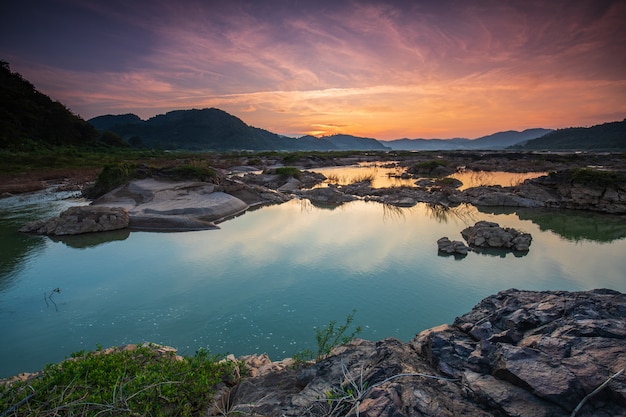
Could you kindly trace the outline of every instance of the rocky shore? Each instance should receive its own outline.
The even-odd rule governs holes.
[[[571,162],[548,163],[538,164],[532,158],[513,158],[509,154],[489,156],[490,165],[482,158],[479,165],[474,154],[452,154],[443,159],[423,160],[424,155],[388,163],[404,170],[402,178],[415,180],[415,186],[373,188],[370,180],[364,180],[347,185],[329,184],[321,188],[316,186],[326,179],[323,175],[306,170],[307,167],[348,164],[382,157],[382,155],[357,158],[339,158],[332,160],[304,158],[294,161],[298,175],[284,175],[267,165],[280,163],[276,160],[257,161],[261,167],[242,166],[219,170],[219,175],[211,183],[195,181],[176,181],[166,178],[146,178],[132,181],[95,200],[91,205],[93,213],[86,213],[91,209],[83,208],[79,217],[72,213],[66,213],[57,218],[26,225],[21,231],[55,235],[111,230],[127,227],[132,229],[181,231],[216,227],[216,223],[244,212],[251,206],[280,203],[293,198],[305,198],[318,205],[337,206],[357,199],[408,208],[422,202],[447,208],[467,204],[483,207],[503,207],[572,209],[614,214],[626,214],[626,178],[623,158],[607,158],[602,167],[578,168]],[[462,169],[478,169],[519,171],[524,167],[530,169],[532,161],[534,169],[563,168],[549,174],[511,186],[480,186],[459,190],[460,182],[443,176]],[[99,215],[103,208],[124,210],[128,215],[128,224],[121,227],[124,215],[107,216]],[[596,161],[586,158],[587,163]]]
[[[241,361],[247,369],[246,376],[226,379],[219,384],[215,399],[206,416],[241,415],[262,417],[279,416],[289,417],[304,416],[395,417],[411,416],[446,417],[460,416],[525,417],[611,417],[626,416],[626,294],[604,289],[581,292],[549,291],[524,291],[510,289],[488,297],[452,323],[422,331],[407,343],[393,338],[373,341],[358,339],[333,349],[329,356],[315,363],[298,363],[291,359],[274,362],[265,354],[225,359]],[[176,360],[182,360],[171,347],[163,347]],[[19,375],[15,379],[27,379],[36,375]]]
[[[243,357],[252,374],[235,386],[223,387],[222,398],[228,398],[232,412],[258,416],[438,416],[531,416],[536,417],[581,416],[626,416],[626,312],[626,295],[610,290],[579,292],[548,291],[544,292],[522,291],[511,289],[486,298],[467,313],[457,318],[454,323],[423,331],[408,343],[393,339],[377,341],[355,340],[350,344],[336,348],[328,358],[309,366],[294,366],[291,360],[271,362],[267,355]]]

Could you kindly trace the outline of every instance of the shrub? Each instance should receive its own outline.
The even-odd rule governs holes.
[[[105,166],[99,175],[90,194],[91,196],[96,197],[100,196],[127,182],[136,176],[136,166],[124,163]]]
[[[298,168],[292,167],[280,167],[275,169],[275,173],[279,175],[284,178],[294,177],[295,178],[300,178],[300,177],[302,173]]]
[[[616,186],[625,182],[626,182],[626,176],[618,172],[611,171],[607,171],[585,168],[571,169],[571,177],[572,183],[576,183],[591,186],[603,187],[612,186]]]
[[[202,350],[191,357],[177,358],[174,352],[162,352],[154,345],[143,345],[133,350],[115,349],[110,352],[98,351],[86,353],[80,352],[72,354],[72,358],[58,364],[48,365],[36,378],[0,386],[0,410],[5,410],[5,415],[33,415],[42,416],[75,415],[87,416],[104,415],[146,415],[157,416],[180,415],[202,415],[211,403],[217,384],[233,375],[238,364],[231,361],[222,361]]]
[[[212,168],[208,166],[199,165],[195,164],[187,164],[179,166],[173,168],[171,172],[176,179],[195,179],[203,181],[208,181],[217,177],[217,172]]]
[[[336,321],[331,321],[321,329],[315,329],[316,335],[317,351],[315,354],[309,349],[305,349],[293,355],[293,358],[298,362],[303,362],[315,358],[316,362],[324,359],[330,354],[331,350],[337,346],[348,343],[361,333],[362,329],[359,325],[350,334],[345,334],[351,327],[356,311],[354,310],[347,316],[344,324],[338,326]]]

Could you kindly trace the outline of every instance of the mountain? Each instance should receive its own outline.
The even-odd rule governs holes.
[[[540,137],[553,131],[548,129],[534,128],[536,129],[528,129],[521,132],[512,130],[510,131],[500,132],[474,139],[459,138],[449,139],[399,139],[386,142],[386,144],[395,150],[462,150],[466,149],[479,150],[490,150],[503,149],[516,144]]]
[[[72,113],[62,104],[41,93],[18,73],[12,73],[7,62],[0,61],[0,149],[30,150],[44,147],[74,145],[93,145],[97,143],[99,134],[95,128],[78,116]]]
[[[376,139],[359,137],[349,135],[335,134],[336,135],[326,136],[322,138],[333,144],[340,150],[391,150],[391,148],[384,145]]]
[[[88,122],[98,130],[101,131],[105,131],[110,130],[116,126],[121,125],[126,125],[140,123],[143,121],[137,115],[129,113],[130,114],[116,115],[105,115],[96,117],[89,120]]]
[[[626,150],[626,118],[623,121],[606,123],[586,128],[582,127],[559,129],[539,138],[518,145],[514,148],[528,150],[618,150],[622,151]]]
[[[375,139],[354,137],[346,135],[337,135],[320,138],[307,135],[299,138],[292,138],[276,134],[263,129],[249,126],[240,119],[220,109],[207,108],[205,109],[177,110],[156,116],[144,121],[134,114],[98,116],[88,121],[99,130],[113,132],[134,146],[163,149],[210,150],[218,151],[237,150],[323,150],[389,150]]]

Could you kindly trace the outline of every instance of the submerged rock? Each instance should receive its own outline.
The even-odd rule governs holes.
[[[532,240],[531,234],[521,232],[511,228],[502,228],[497,223],[485,221],[479,221],[475,225],[462,230],[461,234],[470,246],[485,248],[499,248],[510,249],[518,251],[528,251]]]

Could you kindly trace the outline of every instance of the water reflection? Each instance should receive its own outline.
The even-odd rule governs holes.
[[[329,184],[346,185],[365,180],[370,180],[372,188],[385,188],[405,186],[415,186],[415,179],[399,177],[406,171],[403,167],[395,166],[389,163],[384,164],[374,163],[365,164],[350,166],[344,166],[317,168],[310,169],[310,171],[325,175],[328,179],[319,186],[326,186]]]
[[[315,345],[314,328],[346,316],[354,307],[358,310],[356,322],[364,327],[363,337],[374,340],[392,336],[407,341],[424,328],[451,322],[486,296],[506,288],[578,290],[602,287],[625,291],[626,239],[607,244],[567,241],[527,220],[522,220],[515,212],[488,213],[469,206],[446,208],[418,204],[410,208],[387,207],[375,202],[355,201],[331,210],[319,209],[303,199],[263,208],[220,224],[220,230],[174,233],[133,232],[126,238],[92,246],[76,243],[58,243],[43,237],[41,250],[24,261],[24,266],[9,273],[12,284],[0,291],[0,327],[5,343],[0,345],[0,377],[41,368],[47,362],[57,362],[75,350],[145,341],[168,344],[190,354],[201,346],[215,353],[251,354],[267,352],[274,360]],[[533,234],[532,250],[525,256],[471,253],[461,262],[437,255],[437,239],[443,236],[458,240],[462,229],[479,220],[489,220]],[[42,296],[51,294],[57,308]],[[91,248],[83,251],[72,246]]]
[[[475,206],[468,204],[463,204],[456,206],[450,206],[439,204],[426,204],[427,211],[432,219],[436,220],[441,223],[446,223],[452,219],[459,221],[468,225],[475,223],[478,218],[478,211]]]
[[[452,174],[448,177],[457,179],[463,183],[459,190],[464,190],[468,188],[483,186],[516,186],[522,183],[526,180],[540,177],[548,174],[544,172],[536,172],[520,173],[500,171],[479,171],[466,170]]]
[[[622,216],[584,211],[522,208],[506,208],[480,207],[479,210],[484,213],[499,214],[514,214],[522,220],[529,220],[538,225],[541,231],[550,231],[555,233],[565,240],[577,242],[586,240],[603,243],[607,243],[626,238],[626,218]]]
[[[82,249],[89,248],[115,241],[122,241],[127,239],[131,232],[129,228],[104,232],[92,233],[87,233],[78,235],[58,236],[50,236],[51,240],[55,242],[60,242],[66,245],[66,246],[78,249]]]

